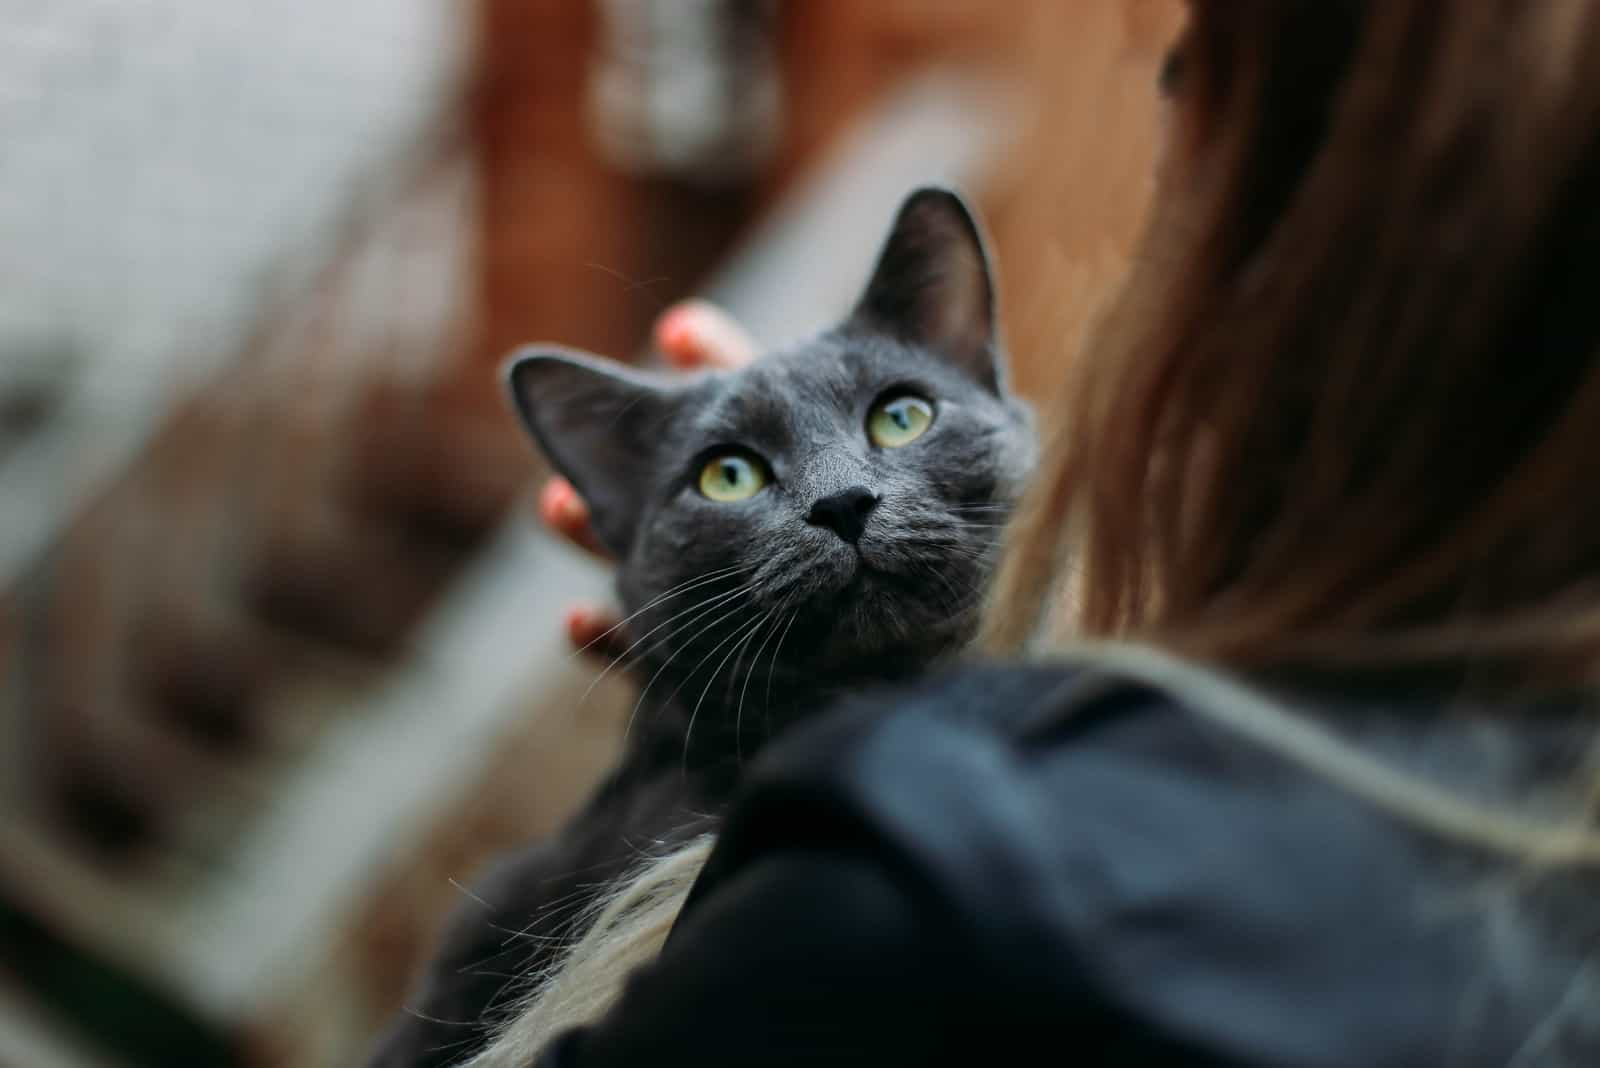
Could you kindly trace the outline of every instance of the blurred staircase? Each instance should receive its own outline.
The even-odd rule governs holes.
[[[488,370],[502,342],[481,322],[481,286],[494,287],[493,256],[474,246],[486,208],[481,156],[450,135],[435,109],[413,114],[406,152],[386,153],[384,182],[367,187],[308,269],[261,300],[241,343],[193,358],[180,345],[138,390],[136,428],[92,435],[82,428],[117,392],[104,383],[127,365],[91,347],[66,360],[35,339],[0,387],[0,1019],[29,1019],[36,1050],[55,1032],[88,1034],[114,1063],[310,1065],[347,1062],[395,1005],[439,918],[481,857],[552,827],[610,757],[623,684],[580,700],[594,669],[569,655],[556,625],[563,603],[605,596],[604,571],[537,531],[518,502],[536,467],[495,397]],[[771,343],[797,338],[846,310],[900,196],[931,177],[972,181],[1005,134],[996,103],[979,84],[934,78],[897,92],[774,205],[704,287]],[[685,193],[633,193],[633,220],[662,219]],[[632,298],[626,286],[589,274],[586,284],[612,287],[595,306]],[[646,302],[621,317],[636,338],[656,309]]]

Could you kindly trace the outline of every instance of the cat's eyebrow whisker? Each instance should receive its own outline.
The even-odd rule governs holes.
[[[719,648],[734,636],[743,635],[733,646],[713,670],[692,711],[685,731],[683,745],[682,772],[687,775],[690,743],[698,712],[723,668],[738,650],[753,637],[762,624],[772,617],[773,612],[769,611],[751,624],[736,631],[716,647]],[[715,653],[715,648],[707,658]]]
[[[573,652],[572,657],[580,655],[640,615],[668,599],[675,597],[721,578],[727,577],[743,569],[739,564],[706,573],[700,574],[658,595],[636,611],[607,629]]]
[[[625,295],[642,294],[651,298],[654,302],[658,311],[663,310],[667,307],[667,302],[655,294],[650,292],[651,287],[670,281],[669,276],[660,276],[639,280],[634,279],[623,272],[596,261],[589,261],[584,264],[585,267],[602,272],[613,277],[622,283],[624,287],[623,291]]]
[[[753,588],[754,583],[747,583],[732,590],[712,594],[664,621],[637,639],[599,672],[579,700],[581,706],[595,688],[615,667],[626,659],[644,642],[656,633],[686,615],[705,612]],[[701,615],[696,615],[662,639],[662,643],[668,641],[678,632],[696,621]],[[651,648],[659,647],[661,643]]]

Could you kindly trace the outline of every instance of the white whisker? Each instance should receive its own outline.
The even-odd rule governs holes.
[[[793,611],[774,649],[773,657],[769,663],[769,672],[766,690],[764,713],[770,734],[771,693],[773,681],[773,675],[785,640],[790,629],[797,618],[800,610],[798,608]]]
[[[743,569],[736,565],[696,576],[658,595],[636,611],[607,629],[573,652],[572,656],[578,656],[635,618],[664,601],[721,578],[726,577]]]
[[[677,657],[681,653],[692,646],[694,640],[735,615],[743,609],[744,605],[735,605],[734,607],[714,618],[688,638],[675,650],[667,658],[657,669],[641,690],[638,700],[629,716],[624,733],[624,742],[631,734],[631,729],[637,715],[651,687]],[[735,594],[747,592],[750,587],[746,586],[735,592]],[[698,670],[698,663],[695,670]]]
[[[735,737],[736,761],[742,763],[741,731],[742,727],[742,711],[751,678],[759,665],[759,659],[767,644],[778,631],[777,616],[775,611],[772,615],[775,623],[767,632],[760,645],[756,649],[740,695],[737,707]]]
[[[744,637],[734,645],[713,670],[692,711],[685,731],[683,743],[683,772],[687,774],[688,755],[693,728],[699,711],[718,675],[737,650],[749,640],[766,620],[774,614],[770,611],[741,631],[734,631],[735,636],[742,633]],[[725,644],[729,639],[718,645]]]
[[[627,658],[644,642],[657,632],[690,613],[699,613],[681,625],[650,649],[655,649],[701,617],[706,612],[753,588],[753,584],[748,583],[733,590],[713,594],[669,618],[647,632],[630,645],[604,668],[591,683],[579,700],[580,706],[599,683],[620,663]]]

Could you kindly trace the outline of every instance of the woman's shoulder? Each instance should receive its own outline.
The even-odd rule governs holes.
[[[886,815],[903,803],[910,809],[895,816],[909,826],[931,821],[942,800],[970,809],[996,806],[995,818],[1020,795],[1077,792],[1082,776],[1094,775],[1097,791],[1105,789],[1094,769],[1193,782],[1197,788],[1214,790],[1241,776],[1269,776],[1282,771],[1282,761],[1261,759],[1246,746],[1227,745],[1220,728],[1188,706],[1180,692],[1078,665],[978,663],[952,667],[913,684],[856,694],[772,746],[748,772],[742,808],[832,800],[834,804],[865,806]],[[977,792],[963,797],[961,784]]]
[[[860,697],[777,746],[754,768],[706,873],[705,886],[786,846],[849,850],[877,858],[909,897],[942,914],[945,935],[970,967],[976,989],[1006,1002],[1008,1013],[1050,1018],[1062,1003],[1092,1004],[1108,1018],[1145,1020],[1251,1061],[1310,1063],[1336,1049],[1352,1063],[1424,1063],[1447,1043],[1504,1051],[1523,1007],[1500,1002],[1476,1023],[1459,1018],[1463,1003],[1500,996],[1482,989],[1484,936],[1476,912],[1435,907],[1452,892],[1417,834],[1402,821],[1192,708],[1178,690],[1073,667],[987,665],[959,668],[907,689]]]
[[[1039,924],[1084,921],[1050,914],[1065,900],[1077,908],[1121,906],[1114,900],[1126,885],[1158,877],[1171,886],[1194,882],[1206,863],[1222,863],[1231,879],[1305,833],[1337,841],[1355,830],[1347,812],[1290,805],[1306,782],[1281,760],[1241,743],[1165,689],[1070,665],[975,664],[953,668],[910,686],[856,696],[772,746],[750,770],[730,813],[707,882],[781,843],[872,842],[872,851],[969,915],[1008,925],[1025,941]],[[993,947],[1013,936],[996,929],[974,934]],[[1095,887],[1073,885],[1095,871]]]

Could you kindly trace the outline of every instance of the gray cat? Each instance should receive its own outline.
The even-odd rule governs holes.
[[[560,835],[500,867],[458,918],[414,1008],[391,1033],[376,1064],[447,1065],[475,1050],[514,986],[507,979],[545,964],[575,913],[638,860],[640,848],[665,849],[713,828],[746,759],[772,735],[799,717],[823,709],[838,692],[917,674],[970,640],[1002,525],[1034,463],[1035,445],[1027,410],[1009,394],[997,337],[993,286],[978,226],[955,193],[927,187],[905,200],[857,308],[844,322],[809,342],[734,372],[669,379],[546,345],[518,352],[506,375],[517,410],[545,453],[589,502],[596,536],[619,560],[618,584],[632,664],[644,689],[628,725],[620,765]]]

